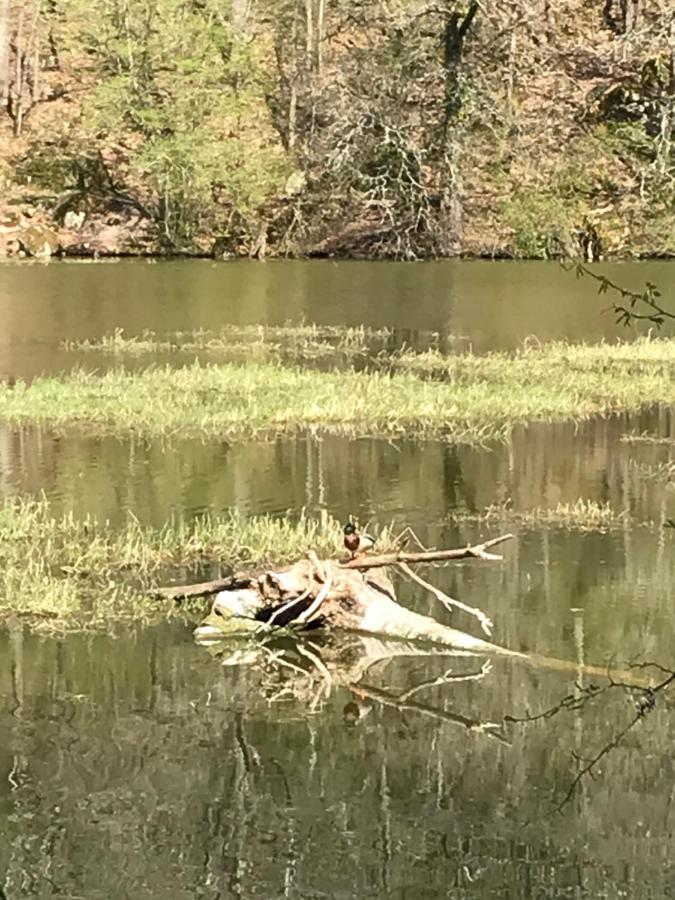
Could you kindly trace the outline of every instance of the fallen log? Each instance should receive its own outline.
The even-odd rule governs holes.
[[[223,590],[232,589],[236,584],[237,580],[236,576],[229,576],[212,580],[211,581],[185,585],[162,587],[152,589],[148,592],[149,596],[159,599],[176,600],[186,599],[196,597],[213,595]]]
[[[362,556],[347,560],[319,560],[311,550],[307,558],[277,570],[268,570],[258,575],[240,575],[216,594],[210,615],[201,626],[211,628],[225,636],[268,633],[279,628],[302,630],[319,627],[382,635],[403,640],[430,642],[471,653],[522,655],[448,626],[404,607],[397,602],[394,586],[386,570],[398,566],[410,574],[410,564],[473,558],[488,560],[501,559],[487,550],[512,536],[503,535],[477,545],[451,550],[433,550],[416,553],[399,552],[377,556]],[[486,633],[490,634],[491,622],[483,612],[455,601],[416,576],[416,581],[431,592],[449,608],[454,605],[477,617]],[[212,592],[210,582],[206,588]]]

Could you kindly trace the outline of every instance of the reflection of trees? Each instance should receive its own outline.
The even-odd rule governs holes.
[[[420,700],[418,695],[431,689],[487,678],[493,668],[491,660],[476,661],[472,654],[444,654],[442,650],[427,649],[417,644],[349,634],[337,634],[326,641],[275,637],[246,642],[245,647],[232,651],[232,639],[209,645],[212,653],[225,665],[238,664],[257,665],[261,673],[281,675],[284,684],[268,695],[272,701],[291,696],[314,710],[332,688],[338,685],[346,686],[362,706],[352,703],[345,706],[345,716],[356,722],[365,714],[364,704],[380,704],[404,713],[411,712],[487,735],[506,744],[510,743],[507,726],[518,726],[549,720],[563,713],[579,713],[592,704],[602,703],[607,692],[621,692],[632,701],[633,714],[591,756],[587,749],[571,753],[579,768],[557,806],[559,811],[570,801],[584,778],[594,776],[594,771],[606,756],[621,745],[628,734],[656,706],[657,696],[675,683],[675,672],[654,663],[637,664],[618,674],[607,667],[602,685],[576,682],[573,691],[544,711],[518,716],[506,714],[499,722],[481,721]],[[398,658],[455,655],[455,668],[458,661],[469,664],[469,671],[456,673],[453,666],[438,676],[420,681],[402,691],[394,692],[385,687],[363,682],[366,675],[374,668]],[[560,661],[533,657],[530,664],[560,666]],[[576,663],[579,679],[596,667],[586,667],[580,657]],[[653,670],[662,675],[658,682],[639,673]]]
[[[656,520],[675,511],[664,506],[664,487],[645,478],[635,459],[656,465],[669,452],[667,446],[621,444],[623,432],[651,430],[666,434],[673,430],[673,412],[665,410],[629,417],[618,417],[581,424],[535,425],[516,431],[508,445],[495,445],[489,452],[435,442],[423,443],[305,437],[232,445],[194,440],[138,442],[70,433],[66,442],[59,435],[30,427],[0,431],[0,487],[5,495],[45,489],[50,496],[67,499],[77,512],[116,522],[130,508],[143,521],[161,524],[175,511],[190,513],[208,508],[218,511],[235,506],[244,512],[282,512],[304,506],[317,515],[324,508],[340,516],[353,512],[365,521],[372,515],[384,521],[405,509],[406,521],[431,542],[439,540],[438,528],[450,509],[474,511],[509,500],[516,512],[576,502],[579,498],[604,503],[638,521]]]
[[[626,877],[643,886],[643,896],[662,896],[675,873],[668,853],[675,816],[663,785],[672,782],[672,721],[661,701],[628,737],[640,736],[635,748],[626,743],[606,756],[596,781],[587,778],[579,803],[567,805],[564,815],[541,820],[576,773],[572,752],[580,749],[568,716],[580,716],[583,748],[603,747],[626,711],[625,691],[615,686],[582,708],[524,725],[504,721],[505,714],[548,709],[569,693],[569,675],[497,659],[481,673],[481,659],[392,652],[380,643],[343,645],[314,641],[308,647],[330,673],[332,685],[311,712],[311,702],[325,675],[290,645],[267,647],[265,657],[246,665],[222,665],[180,631],[165,628],[113,638],[91,635],[52,641],[24,637],[22,720],[10,715],[15,706],[8,639],[0,636],[0,721],[7,739],[0,748],[3,774],[12,769],[8,749],[20,749],[27,763],[15,790],[1,778],[0,883],[9,897],[33,894],[98,897],[157,896],[401,896],[415,884],[440,897],[450,888],[521,895],[527,883],[537,896],[556,897],[569,886],[572,872],[582,895],[601,896]],[[303,672],[275,663],[270,654],[282,653]],[[347,686],[356,681],[374,696],[359,696]],[[648,854],[637,819],[650,829]],[[479,723],[500,723],[497,730]],[[498,730],[510,743],[495,739]]]

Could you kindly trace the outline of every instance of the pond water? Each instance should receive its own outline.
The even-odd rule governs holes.
[[[120,523],[130,514],[152,525],[210,510],[297,515],[301,509],[411,525],[426,542],[450,546],[504,529],[504,523],[453,522],[452,516],[507,502],[516,513],[583,500],[609,504],[616,517],[602,533],[508,522],[515,535],[499,564],[464,563],[430,574],[435,584],[493,617],[497,642],[569,661],[570,667],[497,659],[488,672],[481,659],[415,655],[396,645],[312,643],[307,650],[334,675],[331,688],[298,672],[313,666],[295,647],[278,649],[284,662],[231,658],[193,643],[191,622],[179,617],[158,627],[109,634],[43,637],[14,624],[0,635],[0,897],[184,898],[666,897],[673,884],[673,700],[665,692],[565,799],[584,760],[593,758],[635,719],[640,689],[612,688],[595,698],[582,692],[607,681],[582,669],[585,662],[624,670],[631,660],[650,660],[673,668],[672,621],[675,586],[675,532],[662,526],[675,515],[671,445],[622,442],[625,433],[648,431],[675,438],[672,410],[649,410],[638,416],[519,429],[509,444],[478,450],[434,443],[301,439],[240,443],[187,441],[143,442],[31,428],[0,429],[0,497],[45,493],[55,508]],[[0,377],[23,378],[106,361],[64,351],[61,341],[100,337],[122,326],[128,335],[252,323],[309,322],[392,327],[408,343],[419,330],[433,329],[482,351],[517,346],[526,337],[596,340],[622,335],[592,286],[551,264],[447,263],[442,264],[123,262],[0,266]],[[607,273],[635,289],[649,279],[667,289],[674,270],[663,262],[606,267]],[[400,597],[420,611],[446,619],[435,599],[404,583]],[[568,696],[579,702],[537,721],[513,721],[553,708]],[[381,658],[354,687],[354,661]],[[470,620],[457,615],[452,624],[474,630]],[[634,681],[642,669],[616,677]]]
[[[315,261],[213,263],[205,260],[153,262],[122,260],[114,262],[6,263],[0,266],[0,378],[29,378],[78,365],[92,365],[92,358],[63,351],[61,341],[98,338],[122,327],[127,335],[136,335],[147,329],[159,332],[217,329],[224,324],[280,324],[299,322],[394,328],[408,342],[420,331],[436,331],[443,336],[450,335],[479,352],[516,347],[531,334],[542,340],[559,339],[586,341],[629,336],[633,332],[615,324],[608,295],[598,296],[596,283],[563,270],[557,263],[452,261],[420,264]],[[647,280],[660,285],[665,296],[674,276],[671,263],[651,261],[627,264],[613,263],[595,269],[633,290],[643,290]]]

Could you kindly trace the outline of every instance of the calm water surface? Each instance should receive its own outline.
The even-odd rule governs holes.
[[[456,261],[416,264],[344,262],[249,262],[215,263],[207,261],[152,262],[125,260],[115,262],[7,263],[0,266],[0,377],[30,377],[69,368],[78,361],[90,366],[91,357],[77,357],[58,348],[63,340],[95,339],[122,327],[128,336],[148,329],[162,333],[179,330],[217,329],[224,324],[280,324],[300,322],[395,328],[405,340],[419,331],[431,330],[460,339],[478,351],[516,347],[531,334],[543,339],[590,341],[632,334],[615,324],[608,297],[598,295],[595,283],[564,271],[557,263]],[[673,293],[674,267],[668,262],[605,264],[597,269],[629,288],[641,290],[648,280],[661,286],[664,296]]]
[[[171,898],[667,897],[675,884],[672,698],[660,694],[653,712],[634,725],[563,804],[581,762],[604,749],[633,720],[640,694],[618,688],[546,718],[520,722],[605,679],[583,673],[582,663],[619,666],[640,658],[673,667],[672,626],[675,573],[675,533],[661,526],[675,515],[675,491],[668,474],[675,446],[625,443],[623,433],[648,430],[675,437],[673,411],[652,409],[639,416],[518,430],[509,444],[480,451],[433,443],[301,439],[258,443],[136,442],[30,428],[0,430],[0,497],[45,493],[55,508],[121,523],[131,514],[152,525],[213,510],[297,515],[301,508],[413,525],[423,539],[439,545],[468,541],[503,526],[451,523],[450,515],[509,501],[516,512],[585,499],[608,504],[622,518],[606,533],[518,525],[500,564],[462,564],[432,573],[434,583],[492,616],[499,643],[571,661],[568,670],[501,660],[484,669],[481,660],[413,654],[410,648],[357,639],[309,645],[309,658],[293,647],[280,647],[282,664],[252,653],[238,657],[194,645],[191,622],[178,619],[161,627],[106,636],[41,637],[14,625],[0,636],[0,897]],[[526,337],[596,340],[620,335],[592,286],[549,264],[122,263],[0,266],[0,376],[25,378],[82,364],[107,365],[60,349],[61,340],[99,337],[121,326],[129,335],[245,323],[298,321],[391,327],[407,342],[428,328],[482,350],[515,347]],[[614,266],[606,270],[632,288],[653,280],[666,291],[674,270],[665,263]],[[401,599],[423,612],[445,617],[432,599],[403,583]],[[301,673],[316,670],[312,655],[331,670],[332,686]]]

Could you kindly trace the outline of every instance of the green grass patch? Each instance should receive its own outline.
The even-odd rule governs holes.
[[[552,507],[539,507],[527,510],[517,511],[512,508],[510,502],[492,505],[476,513],[459,511],[451,514],[452,521],[463,522],[475,522],[483,524],[506,525],[518,524],[528,527],[551,527],[582,531],[594,531],[605,532],[625,524],[627,517],[626,511],[616,512],[609,503],[600,503],[593,501],[580,499],[572,503],[559,503]]]
[[[316,371],[270,363],[193,364],[183,367],[151,367],[138,372],[116,370],[101,374],[78,371],[60,377],[0,386],[0,418],[12,423],[33,422],[53,426],[83,425],[113,433],[133,433],[151,437],[167,435],[244,438],[310,430],[351,436],[440,437],[451,441],[478,444],[507,436],[515,425],[531,421],[576,420],[623,411],[636,411],[649,404],[675,404],[675,339],[641,339],[631,343],[588,345],[549,344],[526,347],[514,354],[496,353],[487,355],[402,352],[387,360],[387,371]]]
[[[194,567],[254,568],[296,560],[312,547],[320,556],[337,557],[343,554],[341,524],[328,516],[315,520],[302,515],[294,521],[263,516],[245,518],[235,513],[221,517],[206,515],[188,523],[170,523],[159,530],[141,526],[132,516],[122,530],[111,530],[108,525],[91,519],[79,520],[70,515],[53,518],[46,500],[17,500],[0,507],[0,621],[16,615],[27,616],[52,628],[104,625],[112,620],[135,619],[146,620],[166,614],[166,603],[147,599],[148,590],[177,578],[179,583],[198,580]],[[386,529],[380,532],[379,543],[385,551],[392,546],[392,534]]]

